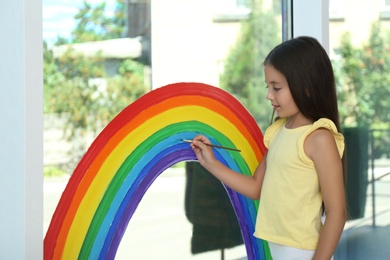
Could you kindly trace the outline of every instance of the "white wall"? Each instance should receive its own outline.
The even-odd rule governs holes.
[[[1,57],[0,66],[0,259],[43,259],[43,134],[42,47],[42,5],[41,0],[13,0],[11,1],[0,1],[0,53]]]

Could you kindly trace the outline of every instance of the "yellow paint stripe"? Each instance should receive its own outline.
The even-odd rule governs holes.
[[[80,205],[68,234],[62,256],[62,259],[77,259],[79,253],[83,242],[95,212],[110,182],[124,161],[141,143],[158,130],[175,123],[189,121],[199,121],[216,129],[222,133],[237,147],[242,150],[241,154],[253,173],[257,164],[257,160],[250,144],[234,125],[231,124],[228,120],[216,113],[203,107],[195,106],[185,106],[168,110],[150,119],[127,135],[118,145],[107,158],[91,184]]]

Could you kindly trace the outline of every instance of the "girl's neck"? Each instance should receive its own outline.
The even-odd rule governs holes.
[[[300,113],[289,117],[286,123],[286,128],[291,129],[297,128],[302,126],[309,125],[313,123],[313,121],[307,118]]]

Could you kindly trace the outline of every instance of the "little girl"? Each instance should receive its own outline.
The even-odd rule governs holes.
[[[195,136],[191,145],[201,165],[232,189],[252,199],[260,199],[259,207],[254,236],[268,241],[273,259],[300,259],[331,259],[340,238],[346,219],[346,205],[344,191],[343,157],[344,149],[344,139],[340,131],[335,83],[332,65],[326,52],[316,39],[309,37],[299,37],[285,42],[277,46],[269,53],[264,62],[265,79],[268,90],[267,97],[279,117],[264,133],[264,143],[268,150],[256,170],[253,176],[243,175],[228,168],[216,159],[211,148],[204,143],[210,143],[209,139],[202,135]],[[320,219],[326,214],[324,224]]]

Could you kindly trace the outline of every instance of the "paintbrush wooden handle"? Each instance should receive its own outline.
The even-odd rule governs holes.
[[[224,149],[234,151],[241,152],[241,150],[234,148],[227,147],[223,146],[217,145],[212,144],[204,143],[206,145],[212,147]],[[184,142],[192,143],[193,141],[191,140],[183,139],[183,143]]]

